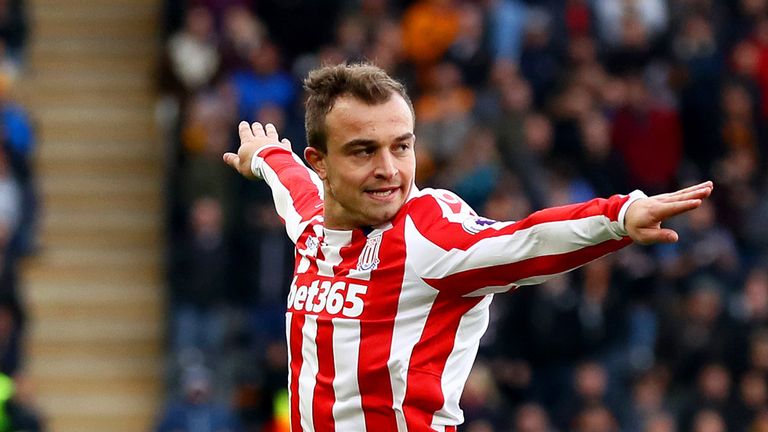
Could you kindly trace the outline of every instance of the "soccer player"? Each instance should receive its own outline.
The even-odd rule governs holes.
[[[664,219],[698,207],[711,192],[712,182],[649,198],[639,191],[541,211],[516,222],[483,219],[456,195],[446,190],[418,189],[414,184],[415,159],[414,110],[403,86],[377,67],[365,64],[324,67],[311,72],[305,81],[308,148],[303,152],[310,169],[292,152],[288,140],[280,140],[274,125],[242,122],[239,126],[241,144],[237,153],[226,153],[223,160],[247,178],[263,178],[272,189],[275,206],[296,249],[295,273],[287,300],[286,327],[288,350],[291,431],[386,432],[454,431],[464,418],[458,403],[488,321],[488,311],[493,295],[540,282],[580,266],[636,241],[645,244],[677,241],[677,233],[660,225]]]

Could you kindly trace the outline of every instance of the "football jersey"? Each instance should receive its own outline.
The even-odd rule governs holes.
[[[411,194],[393,219],[381,226],[340,231],[323,227],[323,183],[295,154],[277,145],[262,147],[252,161],[252,171],[271,187],[275,206],[296,249],[295,271],[287,301],[286,328],[289,357],[289,390],[291,431],[386,432],[454,431],[464,418],[458,402],[489,320],[489,306],[494,294],[537,283],[589,262],[630,243],[622,220],[631,201],[645,196],[640,192],[543,210],[517,222],[495,221],[480,217],[452,191],[412,188]]]

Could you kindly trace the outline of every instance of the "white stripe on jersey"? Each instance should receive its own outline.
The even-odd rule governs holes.
[[[305,322],[302,331],[302,357],[303,361],[300,369],[298,386],[299,398],[299,409],[301,417],[301,424],[303,431],[310,432],[314,431],[313,416],[313,399],[316,382],[316,377],[319,370],[318,362],[316,341],[317,331],[317,315],[305,315]]]
[[[302,216],[295,210],[289,190],[280,181],[279,177],[275,172],[267,163],[261,164],[261,172],[272,190],[273,197],[276,209],[279,215],[284,221],[287,234],[294,244],[296,243],[300,235],[303,231],[309,221],[302,222]]]
[[[333,318],[333,347],[334,369],[335,373],[333,383],[334,394],[333,415],[335,422],[335,429],[340,432],[345,431],[353,431],[366,432],[365,420],[358,382],[358,365],[360,341],[360,325],[359,320],[353,319]]]
[[[290,370],[291,360],[292,360],[291,353],[291,349],[292,343],[290,335],[291,331],[292,312],[286,312],[285,316],[286,342],[287,351],[288,371],[288,382],[287,386],[289,397],[288,396],[289,405],[291,400],[292,378],[292,374]],[[289,415],[289,426],[291,421],[291,415]],[[293,430],[291,426],[288,430]]]
[[[343,259],[340,254],[341,249],[349,245],[352,239],[353,230],[336,230],[324,229],[324,239],[321,246],[321,250],[323,255],[323,259],[317,259],[318,270],[317,274],[321,276],[330,277],[334,277],[333,267],[341,264]]]
[[[598,215],[581,219],[542,223],[510,234],[486,238],[479,241],[466,250],[456,249],[446,251],[433,243],[418,231],[409,216],[406,222],[406,238],[416,238],[421,241],[412,243],[413,249],[409,249],[409,256],[413,255],[415,259],[414,266],[421,270],[421,278],[439,279],[459,272],[502,265],[542,256],[565,254],[612,239],[617,240],[621,238],[616,233],[619,228],[618,222],[613,222],[605,216]]]
[[[403,403],[406,395],[409,364],[414,347],[420,339],[433,304],[439,292],[435,289],[423,283],[414,270],[411,261],[414,254],[409,253],[405,257],[403,284],[398,302],[398,306],[392,339],[390,357],[387,362],[393,393],[393,407],[396,417],[399,432],[407,432],[407,428],[403,410]]]
[[[442,408],[434,413],[432,427],[436,429],[440,426],[461,424],[464,420],[463,413],[458,404],[462,393],[476,356],[480,340],[479,335],[485,334],[489,321],[489,306],[494,296],[488,295],[476,305],[462,316],[454,339],[454,346],[446,362],[441,379],[442,392],[444,396],[444,404]]]
[[[319,177],[314,170],[310,169],[299,156],[295,152],[291,152],[293,159],[297,161],[299,164],[304,166],[307,170],[311,181],[317,187],[317,191],[321,201],[325,200],[324,199],[324,187],[322,181]]]

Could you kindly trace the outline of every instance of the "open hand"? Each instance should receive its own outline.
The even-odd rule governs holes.
[[[223,161],[233,168],[246,178],[252,179],[256,178],[251,169],[251,164],[254,154],[261,148],[267,145],[280,145],[290,150],[291,146],[289,140],[285,139],[280,140],[275,126],[269,123],[262,127],[261,123],[256,122],[251,125],[247,122],[243,121],[238,125],[240,144],[237,153],[228,152],[223,155]]]
[[[640,199],[630,204],[625,216],[625,227],[632,240],[640,244],[669,243],[676,242],[680,236],[673,230],[661,227],[662,222],[672,217],[697,208],[701,205],[702,201],[710,195],[713,189],[712,181],[708,181],[673,192]]]

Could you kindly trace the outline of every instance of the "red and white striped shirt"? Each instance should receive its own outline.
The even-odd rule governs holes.
[[[253,171],[270,185],[276,207],[296,248],[295,274],[287,301],[286,326],[289,351],[289,383],[291,431],[386,432],[454,431],[463,421],[459,400],[477,352],[479,341],[487,327],[489,307],[493,294],[540,282],[573,269],[630,243],[622,220],[630,202],[645,195],[640,192],[540,211],[519,222],[497,222],[478,217],[471,208],[450,191],[417,188],[389,224],[365,230],[331,230],[323,226],[323,189],[321,181],[296,155],[278,146],[266,146],[257,153],[252,164]]]

